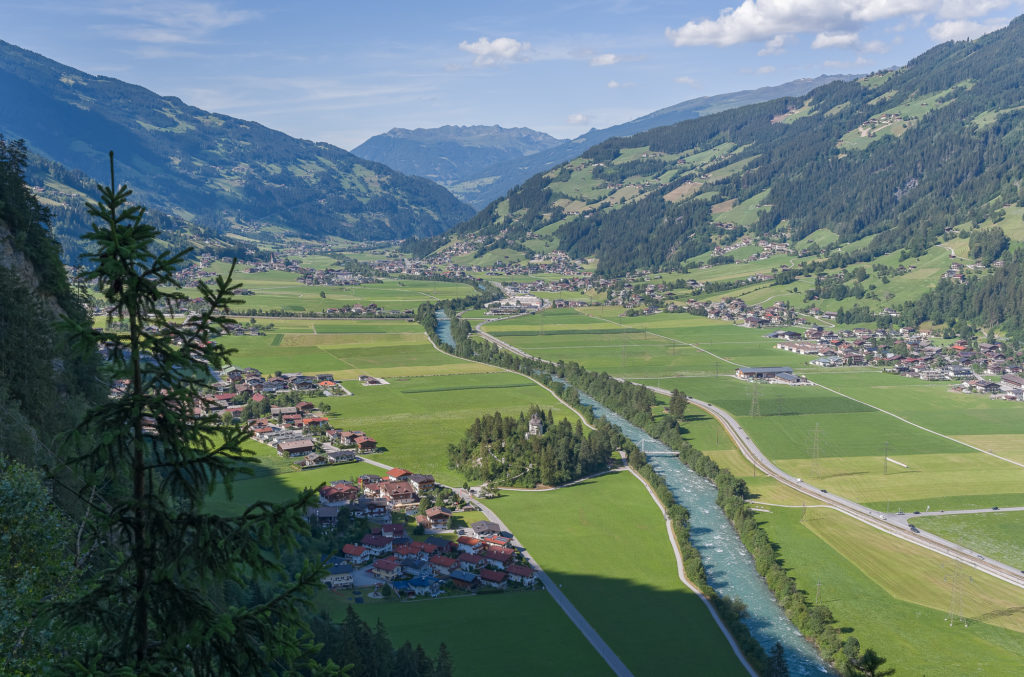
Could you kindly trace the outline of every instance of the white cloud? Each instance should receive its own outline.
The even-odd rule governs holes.
[[[681,76],[674,79],[677,83],[684,84],[692,86],[697,86],[697,81],[693,78],[689,76]]]
[[[757,69],[757,73],[762,74],[767,74],[772,73],[776,70],[775,66],[767,65],[766,66],[762,66]]]
[[[859,41],[859,35],[855,32],[823,33],[825,32],[816,35],[812,43],[812,48],[816,49],[836,47],[849,47],[857,45]]]
[[[939,22],[929,28],[929,36],[937,42],[943,42],[951,40],[962,40],[970,38],[975,38],[1003,27],[1008,23],[1008,19],[995,19],[984,23],[966,20],[951,20]]]
[[[615,64],[620,61],[620,57],[612,53],[608,53],[604,54],[596,55],[590,59],[590,66],[606,66]]]
[[[482,66],[529,60],[530,43],[522,42],[512,38],[504,37],[497,38],[492,41],[485,37],[481,37],[476,41],[472,43],[464,41],[459,44],[459,49],[475,55],[474,64],[478,66]]]
[[[782,45],[773,46],[781,37],[802,33],[837,34],[850,34],[859,26],[871,22],[905,16],[912,19],[929,14],[945,19],[940,25],[984,15],[993,10],[1013,4],[1014,0],[744,0],[739,6],[723,9],[716,19],[692,20],[677,28],[666,28],[666,36],[677,46],[709,45],[728,46],[741,43],[770,40],[763,51],[770,53]]]
[[[588,123],[590,119],[588,116],[581,113],[575,113],[569,115],[567,119],[568,123],[574,125],[584,125]]]
[[[211,33],[243,23],[259,17],[260,13],[255,11],[226,9],[209,2],[185,2],[181,3],[139,3],[120,5],[110,5],[96,10],[102,15],[117,17],[122,20],[117,26],[106,25],[94,26],[96,30],[123,39],[152,44],[179,44],[200,42]]]
[[[607,83],[607,87],[613,89],[614,89],[618,88],[622,86],[618,81],[612,80]]]
[[[771,40],[767,41],[762,49],[758,51],[758,56],[763,56],[771,54],[778,54],[783,52],[783,47],[786,38],[782,35],[776,35]]]

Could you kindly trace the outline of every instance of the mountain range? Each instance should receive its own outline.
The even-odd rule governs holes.
[[[786,96],[800,96],[819,86],[838,79],[854,79],[854,75],[822,75],[815,78],[804,78],[778,85],[687,100],[632,120],[603,129],[593,129],[573,139],[558,140],[546,134],[525,128],[506,129],[497,126],[445,127],[426,129],[393,129],[386,133],[372,137],[352,150],[355,155],[386,164],[402,172],[430,178],[445,186],[461,199],[477,209],[481,209],[533,175],[578,156],[588,148],[609,138],[626,136],[720,111]]]
[[[9,138],[24,138],[31,152],[97,180],[109,180],[107,152],[114,149],[117,179],[130,185],[139,201],[198,225],[220,231],[230,228],[257,239],[275,238],[285,231],[309,237],[338,236],[353,240],[390,239],[438,234],[472,215],[473,210],[436,183],[419,177],[407,176],[381,164],[360,158],[329,144],[297,139],[254,123],[210,112],[116,79],[94,76],[0,41],[0,132]]]
[[[860,260],[899,250],[916,256],[958,226],[1000,221],[1003,205],[1024,205],[1024,16],[977,40],[939,44],[902,67],[851,81],[836,80],[799,96],[788,96],[600,142],[575,159],[532,177],[455,229],[454,241],[473,240],[479,248],[513,247],[528,255],[558,247],[576,258],[598,258],[598,272],[615,275],[635,270],[672,268],[749,233],[792,243],[823,229],[841,244],[858,242]]]

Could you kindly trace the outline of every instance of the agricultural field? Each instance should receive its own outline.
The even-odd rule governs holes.
[[[678,580],[674,558],[662,515],[642,484],[627,473],[613,473],[567,488],[546,492],[510,492],[488,503],[525,545],[568,597],[630,669],[637,675],[657,674],[684,658],[692,674],[741,675],[744,671],[700,600]]]
[[[746,481],[760,510],[757,517],[779,547],[779,557],[800,588],[829,605],[839,626],[851,628],[863,646],[875,648],[899,674],[957,675],[970,674],[1010,674],[1024,656],[1024,591],[983,574],[965,569],[958,570],[953,560],[892,537],[825,507],[815,507],[813,500],[758,472],[734,447],[725,431],[710,417],[691,406],[685,420],[689,440],[725,468]],[[952,627],[948,622],[954,575],[959,579],[961,601],[955,614],[967,617],[966,629],[961,621]],[[958,516],[915,519],[921,527],[931,530],[935,523]],[[1013,527],[1009,520],[997,536],[1009,535]],[[1023,525],[1019,516],[1011,521]]]
[[[1024,469],[876,410],[869,405],[898,408],[896,413],[926,427],[934,423],[940,433],[961,436],[982,448],[1004,451],[1007,458],[1024,457],[1018,443],[1024,438],[1019,405],[946,392],[944,388],[863,368],[831,370],[806,368],[807,357],[774,349],[775,341],[763,338],[764,330],[754,330],[680,313],[620,318],[621,308],[587,308],[586,313],[548,312],[489,324],[487,330],[539,357],[582,361],[586,367],[665,388],[678,388],[692,396],[715,403],[733,413],[765,453],[785,471],[838,494],[880,510],[966,509],[1024,504]],[[752,412],[753,387],[730,376],[736,366],[790,366],[840,392],[834,393],[818,387],[759,386],[757,412]],[[886,456],[909,465],[908,469],[885,461]],[[995,433],[977,438],[985,430]]]
[[[457,677],[471,677],[484,671],[495,677],[517,677],[524,674],[559,674],[612,675],[611,670],[548,594],[542,590],[485,595],[477,595],[404,602],[387,601],[353,605],[356,611],[372,626],[381,619],[396,647],[408,640],[413,646],[419,644],[434,657],[443,642],[452,656]],[[351,600],[351,593],[337,594],[324,592],[316,601],[337,620],[342,619]],[[480,649],[497,645],[508,647],[513,653],[500,660],[493,660],[493,651]]]
[[[1024,513],[1016,511],[992,511],[984,513],[919,517],[912,518],[911,523],[926,531],[956,542],[987,556],[1023,570],[1024,564]]]
[[[247,273],[236,270],[233,280],[255,293],[250,296],[238,297],[245,302],[240,308],[253,309],[267,312],[280,311],[303,313],[321,313],[327,309],[345,306],[374,304],[385,310],[415,310],[421,303],[466,296],[474,291],[469,284],[423,280],[403,280],[384,278],[378,283],[342,286],[316,286],[303,284],[296,279],[296,274],[285,271],[270,271],[258,273]],[[213,272],[226,274],[228,266],[222,263],[214,263],[208,268]],[[190,296],[195,294],[195,289],[185,288],[183,292]]]
[[[840,627],[850,627],[864,647],[872,647],[888,660],[885,668],[896,668],[897,674],[960,675],[1015,675],[1024,657],[1024,591],[979,572],[959,567],[951,560],[880,532],[851,518],[824,508],[770,508],[770,512],[757,514],[773,541],[780,545],[778,555],[800,587],[830,606]]]
[[[280,319],[268,320],[261,318],[260,322],[272,322],[273,326],[264,336],[224,336],[218,339],[223,345],[238,350],[231,360],[238,367],[253,367],[267,373],[277,372],[330,373],[340,380],[353,380],[366,373],[388,379],[392,377],[491,372],[494,368],[458,359],[435,349],[426,338],[419,324],[402,320],[315,320]]]

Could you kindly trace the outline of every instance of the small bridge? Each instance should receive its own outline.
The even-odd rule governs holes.
[[[646,456],[651,457],[678,457],[680,452],[676,451],[645,451]]]

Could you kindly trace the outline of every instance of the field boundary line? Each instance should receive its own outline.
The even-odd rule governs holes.
[[[811,382],[816,386],[850,400],[869,407],[881,413],[886,414],[900,421],[924,431],[951,441],[955,443],[980,452],[1024,469],[1024,464],[1004,457],[992,452],[967,443],[950,436],[935,431],[913,422],[896,414],[866,402],[862,401],[816,382]]]
[[[437,346],[426,332],[423,332],[430,344],[436,350],[446,355],[465,361],[496,368],[501,371],[510,373],[525,377],[533,382],[547,391],[558,401],[579,417],[583,424],[591,430],[596,430],[596,427],[587,420],[580,411],[566,402],[550,388],[539,381],[525,374],[509,369],[466,358],[449,353],[441,349]]]
[[[670,337],[651,331],[644,329],[645,334],[649,334],[666,340],[675,343],[691,347],[714,358],[737,367],[742,367],[746,366],[716,354],[695,344]],[[582,315],[595,319],[611,323],[618,326],[626,327],[630,326],[609,319],[577,311]]]
[[[675,556],[678,577],[682,583],[700,598],[730,645],[735,655],[751,677],[758,677],[758,673],[753,668],[740,648],[735,638],[719,616],[717,611],[703,592],[692,583],[688,578],[685,571],[681,550],[676,536],[673,531],[671,521],[664,506],[648,482],[635,470],[627,464],[626,469],[644,486],[662,514],[664,519],[669,541]]]

